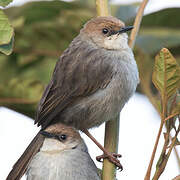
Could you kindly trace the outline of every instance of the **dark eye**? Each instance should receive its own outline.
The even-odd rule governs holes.
[[[106,28],[102,29],[103,34],[106,34],[110,31]]]
[[[64,134],[60,135],[59,136],[59,140],[62,141],[66,140],[67,138],[68,137]]]

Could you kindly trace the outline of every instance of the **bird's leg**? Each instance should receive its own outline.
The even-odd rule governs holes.
[[[98,156],[95,158],[99,161],[102,162],[101,159],[105,159],[106,158],[112,163],[116,165],[118,169],[120,169],[122,172],[123,168],[120,162],[117,158],[121,157],[121,156],[120,154],[112,153],[108,152],[97,140],[93,137],[87,129],[82,131],[98,146],[104,153],[104,155]]]

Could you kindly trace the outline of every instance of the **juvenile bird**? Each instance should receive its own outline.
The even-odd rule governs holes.
[[[25,152],[29,150],[29,154],[28,158],[24,158],[23,156],[19,159],[19,163],[21,160],[21,165],[16,173],[13,169],[6,180],[14,180],[20,179],[24,172],[26,171],[27,176],[27,180],[100,180],[97,169],[95,165],[88,152],[88,150],[83,140],[78,132],[75,128],[67,126],[63,124],[55,124],[47,127],[45,130],[41,131],[35,139],[33,149],[32,146],[28,147]]]

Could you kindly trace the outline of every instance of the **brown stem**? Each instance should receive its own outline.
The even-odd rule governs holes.
[[[59,53],[60,54],[62,53],[59,51],[53,51],[45,49],[46,50],[36,49],[37,50],[33,49],[34,50],[28,50],[31,51],[31,55],[39,56],[37,55],[42,56],[48,56],[55,57],[59,57]],[[22,50],[20,49],[14,48],[14,52],[18,53],[22,53]]]
[[[38,102],[38,100],[31,100],[20,98],[1,98],[0,100],[0,104],[13,104],[11,103],[18,104],[34,104]]]
[[[155,155],[159,141],[163,126],[163,125],[164,124],[162,120],[161,122],[158,134],[156,140],[153,151],[151,157],[149,165],[145,176],[144,180],[150,180],[151,171],[153,163],[155,156]]]
[[[173,139],[168,152],[169,153],[165,154],[165,150],[166,152],[165,148],[167,148],[167,142],[165,141],[164,147],[160,157],[161,158],[163,154],[163,161],[160,165],[160,166],[156,168],[156,171],[154,175],[153,180],[158,180],[160,176],[163,172],[165,168],[171,153],[173,148],[175,145],[176,140],[178,133],[177,131],[176,134]]]
[[[141,22],[143,16],[144,10],[148,2],[148,0],[143,0],[143,1],[140,6],[137,13],[134,23],[134,28],[131,32],[131,34],[129,40],[129,45],[132,49],[134,48],[135,40],[139,30]]]
[[[174,114],[173,114],[164,119],[164,122],[170,119],[179,114],[179,112]]]

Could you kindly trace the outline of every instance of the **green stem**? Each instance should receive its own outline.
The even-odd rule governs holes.
[[[108,14],[108,0],[96,0],[96,6],[97,16],[108,16],[109,12]]]
[[[116,118],[112,120],[107,122],[105,126],[105,138],[104,142],[106,150],[110,152],[117,152],[118,147],[119,133],[119,114]],[[107,160],[104,160],[103,162],[102,179],[103,180],[114,180],[115,178],[116,170],[114,165]],[[96,0],[96,4],[97,16],[108,16],[108,0]]]
[[[116,152],[116,154],[118,149],[119,133],[119,116],[117,116],[116,119],[114,119],[106,123],[105,128],[105,141],[104,139],[105,149],[106,149],[110,152]],[[109,161],[105,159],[103,163],[102,180],[114,180],[116,176],[116,172],[115,165],[110,162]]]

